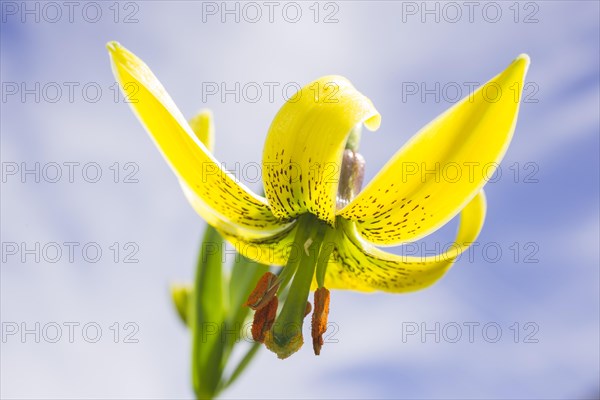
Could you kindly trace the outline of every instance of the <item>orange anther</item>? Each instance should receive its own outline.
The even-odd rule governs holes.
[[[263,343],[266,332],[271,328],[275,319],[278,306],[278,299],[275,295],[265,306],[255,312],[252,326],[251,330],[253,339],[258,342]]]
[[[251,293],[245,305],[253,309],[254,310],[258,310],[266,306],[276,294],[279,285],[275,283],[277,279],[276,275],[270,272],[266,272],[259,280],[255,288]]]
[[[321,287],[316,290],[314,296],[314,311],[312,317],[312,326],[311,333],[313,341],[313,348],[315,355],[319,355],[322,347],[324,343],[323,336],[327,329],[327,324],[330,300],[330,293],[328,289]]]
[[[311,303],[307,301],[306,308],[305,307],[304,317],[305,317],[312,311],[312,307]]]

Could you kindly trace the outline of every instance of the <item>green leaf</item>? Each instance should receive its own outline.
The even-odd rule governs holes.
[[[228,387],[235,382],[235,381],[242,373],[249,364],[256,354],[261,347],[263,343],[253,343],[251,347],[233,371],[231,375],[227,381],[223,384],[222,391]]]
[[[253,261],[243,256],[238,254],[236,258],[233,266],[229,284],[229,299],[230,305],[228,318],[226,320],[228,332],[225,336],[226,342],[224,353],[224,365],[231,354],[234,347],[241,342],[245,344],[247,338],[242,338],[241,335],[249,331],[243,327],[250,311],[249,307],[245,306],[246,300],[258,282],[261,276],[269,270],[268,266]],[[239,377],[261,347],[261,343],[253,343],[239,363],[233,370],[229,378],[222,380],[217,393],[227,388]],[[237,332],[237,335],[232,335],[231,332]]]
[[[250,310],[245,304],[249,295],[256,285],[261,276],[269,270],[267,266],[255,262],[241,255],[237,254],[232,270],[229,286],[229,301],[230,305],[228,315],[226,319],[227,329],[227,333],[225,337],[226,342],[225,355],[228,358],[235,344],[246,338],[242,338],[241,335],[249,331],[244,329],[244,324],[249,314]],[[231,334],[236,331],[238,334]]]
[[[194,389],[198,398],[213,398],[217,392],[223,369],[223,358],[224,342],[221,336],[221,331],[225,315],[223,289],[222,253],[224,244],[223,240],[217,231],[212,226],[207,226],[200,249],[193,294],[193,312],[191,312],[190,324],[193,338],[192,349],[192,378]]]
[[[233,349],[238,343],[247,343],[240,335],[248,329],[243,329],[250,310],[244,304],[260,278],[270,268],[237,254],[228,280],[223,268],[223,259],[224,241],[216,230],[208,225],[204,235],[199,253],[195,282],[193,288],[187,288],[181,285],[172,287],[172,295],[179,314],[183,320],[187,322],[192,332],[193,339],[192,350],[192,377],[194,390],[198,398],[211,399],[228,386],[241,374],[259,349],[260,344],[253,344],[229,377],[225,380],[224,372]]]

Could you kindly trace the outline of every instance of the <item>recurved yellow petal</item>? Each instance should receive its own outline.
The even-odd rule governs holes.
[[[184,182],[180,179],[180,184],[183,192],[186,198],[194,210],[210,225],[217,229],[225,238],[232,237],[244,238],[249,241],[259,241],[268,240],[272,237],[277,237],[288,230],[295,222],[283,223],[276,229],[262,229],[258,227],[249,228],[244,225],[234,221],[230,218],[217,213],[212,209]],[[231,208],[239,206],[224,199]],[[244,204],[243,208],[248,208]],[[235,210],[230,211],[235,213]]]
[[[285,230],[288,224],[282,222],[272,214],[265,198],[255,195],[224,170],[195,134],[164,88],[145,63],[118,43],[110,42],[107,46],[110,53],[114,73],[121,86],[130,88],[130,105],[175,173],[188,189],[186,195],[203,207],[194,207],[210,224],[218,220],[256,237],[268,236]]]
[[[397,293],[415,291],[429,286],[441,278],[452,265],[458,256],[468,248],[476,239],[480,232],[484,222],[486,211],[486,202],[484,192],[480,191],[467,205],[462,211],[460,217],[460,224],[454,244],[442,247],[448,250],[438,255],[423,257],[417,256],[397,255],[385,252],[365,242],[356,231],[354,222],[341,220],[340,224],[343,229],[338,229],[337,243],[331,260],[328,266],[325,283],[326,287],[336,289],[345,289],[361,291],[381,291]]]
[[[356,228],[365,239],[377,245],[393,245],[416,240],[431,233],[446,223],[464,207],[492,176],[505,153],[512,137],[516,123],[524,80],[529,64],[529,58],[522,54],[505,70],[472,94],[458,103],[422,129],[402,148],[394,156],[369,184],[351,203],[339,212],[342,217],[356,221]]]
[[[270,236],[258,238],[251,238],[246,235],[237,235],[229,233],[227,230],[219,230],[219,233],[230,243],[237,252],[254,261],[266,265],[285,266],[292,251],[298,251],[293,246],[297,228],[295,223],[286,229],[276,234]]]
[[[291,218],[306,212],[312,213],[321,219],[333,224],[335,220],[336,197],[342,156],[346,141],[352,128],[361,122],[371,130],[377,129],[380,123],[380,116],[369,99],[357,91],[348,80],[339,76],[326,76],[308,84],[286,102],[275,117],[270,127],[263,151],[263,177],[265,193],[274,214],[281,218]]]

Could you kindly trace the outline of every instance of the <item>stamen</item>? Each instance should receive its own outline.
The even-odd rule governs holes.
[[[330,301],[330,291],[322,286],[315,291],[314,299],[315,309],[312,318],[311,333],[313,341],[313,348],[315,355],[319,355],[322,347],[324,343],[323,336],[327,329],[327,324]]]
[[[264,343],[265,334],[272,326],[275,319],[278,306],[278,299],[275,295],[265,306],[255,312],[252,326],[251,330],[253,339],[258,342]]]
[[[255,288],[251,293],[245,305],[254,310],[259,310],[267,305],[274,297],[279,287],[279,283],[277,281],[277,276],[270,272],[266,272],[259,280]]]
[[[294,246],[299,249],[298,260],[288,260],[288,263],[296,262],[298,265],[281,311],[272,327],[265,335],[264,342],[267,348],[276,353],[279,358],[286,358],[298,350],[303,345],[302,329],[311,284],[314,278],[316,266],[322,243],[328,226],[311,214],[304,214],[299,218],[297,231]]]
[[[316,269],[316,275],[315,275],[318,287],[323,287],[327,268],[329,261],[331,255],[334,249],[334,236],[333,231],[328,231],[323,242],[319,256]]]
[[[312,238],[308,238],[305,242],[303,247],[306,255],[309,256],[310,256],[309,250],[308,250],[313,242]]]
[[[307,302],[304,314],[304,318],[305,317],[312,311],[312,306],[310,302]]]

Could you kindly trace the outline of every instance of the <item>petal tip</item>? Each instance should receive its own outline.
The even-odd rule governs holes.
[[[116,65],[122,65],[127,64],[127,60],[131,58],[127,49],[118,42],[116,41],[110,41],[106,43],[106,48],[112,61]]]
[[[213,114],[211,109],[207,108],[202,108],[198,110],[197,115],[198,117],[207,118],[213,118]]]
[[[366,120],[364,122],[365,127],[371,131],[375,131],[378,130],[381,124],[381,116],[378,112]]]
[[[527,72],[531,62],[531,60],[528,54],[524,53],[521,53],[513,62],[513,64],[521,70],[523,71],[524,76]]]
[[[110,41],[106,43],[106,47],[108,51],[112,54],[113,54],[119,51],[120,48],[122,47],[119,42],[115,41]]]
[[[528,54],[524,53],[522,53],[514,60],[517,62],[525,62],[527,66],[528,65],[530,64],[531,60]]]

